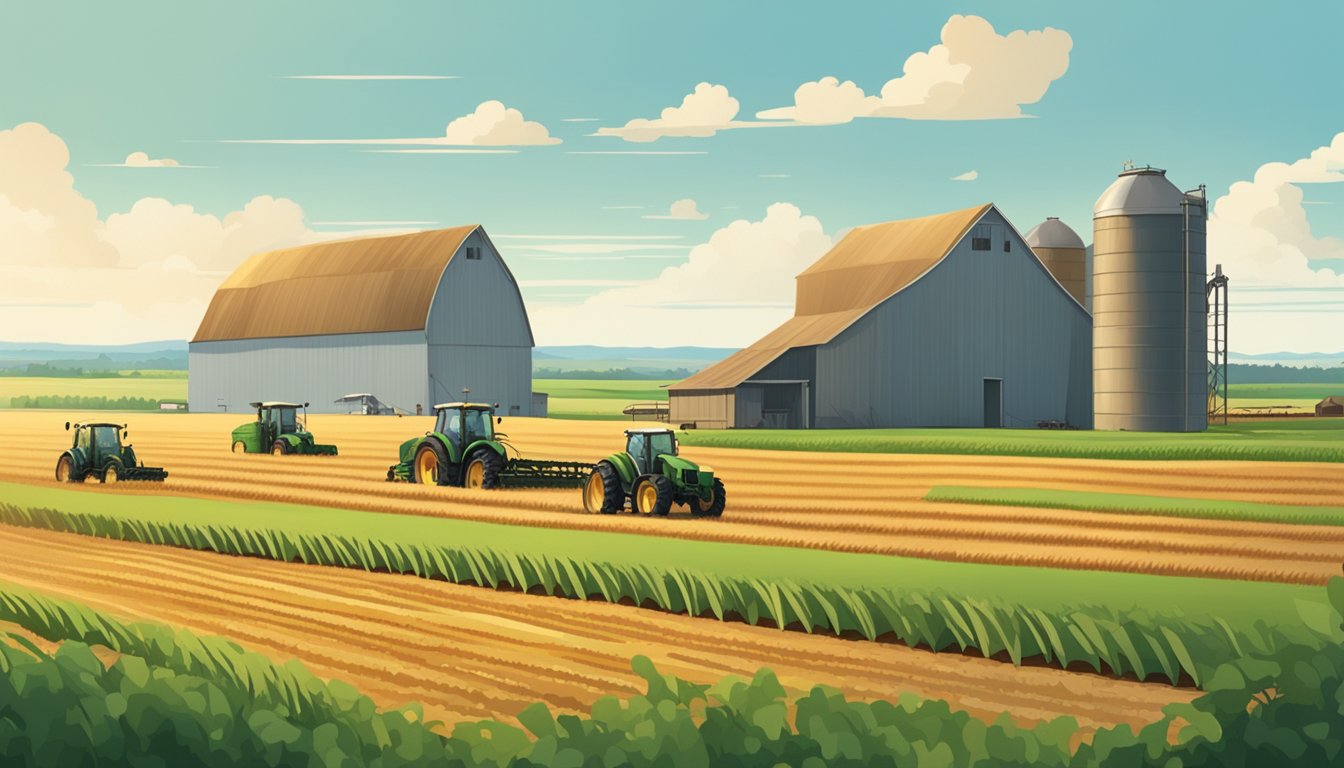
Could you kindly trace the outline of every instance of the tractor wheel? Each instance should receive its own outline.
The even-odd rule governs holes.
[[[503,467],[503,459],[496,451],[485,449],[478,449],[470,458],[466,466],[463,477],[463,487],[473,489],[492,489],[499,487],[499,477]]]
[[[116,484],[121,481],[124,471],[119,462],[111,461],[105,469],[101,477],[102,484]]]
[[[58,482],[78,482],[75,476],[73,458],[67,454],[61,456],[56,466],[55,473],[55,477]]]
[[[609,463],[604,461],[596,466],[585,483],[583,494],[585,510],[589,513],[615,514],[624,507],[624,498],[618,474]]]
[[[652,475],[641,478],[636,482],[633,492],[633,507],[636,514],[665,516],[669,513],[673,500],[673,487],[671,481],[664,475]]]
[[[233,443],[231,449],[232,453],[237,454],[242,454],[246,452],[246,446],[243,440],[238,440]]]
[[[448,485],[450,466],[448,457],[442,446],[434,438],[424,441],[417,450],[412,465],[412,482],[425,485]]]
[[[281,456],[288,455],[290,452],[289,444],[283,440],[277,440],[272,444],[271,451],[271,455],[276,456]]]
[[[721,479],[715,477],[712,488],[712,494],[709,500],[694,498],[689,502],[689,507],[693,516],[698,517],[720,517],[725,509],[726,503],[725,487]]]

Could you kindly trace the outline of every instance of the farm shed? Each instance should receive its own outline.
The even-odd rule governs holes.
[[[1315,405],[1315,412],[1316,416],[1344,416],[1344,397],[1330,396],[1325,398]]]
[[[313,412],[344,412],[349,409],[334,402],[350,392],[367,392],[403,413],[431,412],[432,404],[462,399],[462,388],[470,387],[472,400],[499,402],[501,415],[532,415],[536,401],[531,390],[532,331],[517,283],[482,227],[470,225],[403,235],[329,242],[258,254],[245,261],[217,290],[189,348],[189,402],[191,412],[246,412],[248,402],[276,399],[310,403]]]
[[[695,423],[698,428],[1032,427],[1040,420],[1059,420],[1084,429],[1092,426],[1091,316],[1051,274],[998,209],[988,204],[955,212],[856,228],[796,279],[795,316],[757,342],[669,388],[672,423]]]

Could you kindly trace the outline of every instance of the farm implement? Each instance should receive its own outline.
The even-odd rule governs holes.
[[[109,423],[73,424],[74,433],[71,447],[62,453],[55,468],[55,479],[61,482],[83,482],[90,477],[97,477],[103,484],[113,484],[123,481],[140,481],[161,482],[167,478],[168,472],[162,468],[145,466],[139,462],[131,444],[122,446],[122,441],[128,434],[125,426]],[[67,421],[65,429],[70,430],[73,426]]]
[[[473,488],[560,488],[581,486],[594,465],[567,461],[529,460],[508,456],[507,434],[494,432],[494,425],[503,420],[494,416],[494,406],[477,403],[458,402],[435,405],[436,421],[433,431],[406,441],[399,448],[399,461],[388,469],[387,480],[421,484]]]
[[[724,511],[726,500],[724,484],[709,467],[698,465],[678,455],[679,445],[672,429],[626,429],[627,444],[625,452],[613,454],[595,465],[583,486],[583,502],[588,513],[616,514],[628,505],[634,512],[645,515],[667,516],[673,505],[685,505],[695,517],[720,517]]]
[[[306,429],[306,403],[302,404],[279,402],[254,402],[249,405],[257,410],[257,420],[243,425],[232,431],[231,446],[234,453],[269,453],[273,455],[337,455],[337,446],[317,444],[313,435]],[[305,418],[300,420],[297,413],[300,408],[305,410]]]

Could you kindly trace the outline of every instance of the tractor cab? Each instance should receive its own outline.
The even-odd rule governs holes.
[[[250,403],[257,411],[257,419],[234,430],[232,436],[232,449],[234,453],[269,453],[276,455],[298,454],[303,455],[337,455],[336,446],[316,444],[314,437],[306,428],[306,409],[309,404],[272,401]],[[301,408],[304,412],[301,419],[299,412]]]
[[[74,433],[72,447],[80,450],[89,463],[97,467],[104,467],[108,460],[113,458],[120,459],[123,453],[122,440],[126,433],[123,425],[109,423],[73,424]]]
[[[305,418],[307,404],[302,404],[279,402],[260,402],[249,404],[258,410],[258,422],[263,426],[264,436],[264,442],[268,444],[285,434],[296,434],[307,432],[304,423],[306,419],[300,419],[298,413],[300,408],[305,409]]]
[[[652,474],[657,470],[659,456],[677,456],[679,446],[674,434],[670,429],[654,429],[625,430],[627,441],[626,452],[634,462],[640,474]]]
[[[480,441],[494,441],[496,436],[494,429],[494,405],[475,403],[456,402],[435,405],[436,423],[434,430],[448,438],[459,455],[464,448]]]
[[[73,431],[71,447],[62,453],[57,462],[55,477],[59,482],[82,482],[91,476],[104,483],[115,483],[124,480],[137,480],[160,481],[166,479],[168,473],[161,468],[146,467],[138,461],[132,446],[122,444],[128,433],[124,425],[109,423],[67,424],[65,429]]]

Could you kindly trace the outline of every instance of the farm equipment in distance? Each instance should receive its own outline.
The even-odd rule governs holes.
[[[83,482],[90,477],[97,477],[103,484],[112,484],[123,481],[140,481],[163,482],[169,473],[162,468],[145,466],[139,462],[131,444],[122,446],[122,441],[128,434],[125,425],[106,423],[73,424],[74,433],[71,447],[62,453],[55,468],[56,480],[62,482]],[[65,426],[68,432],[72,426],[68,421]]]
[[[590,513],[616,514],[629,505],[633,511],[646,515],[667,515],[674,504],[685,504],[696,517],[720,517],[724,511],[726,500],[724,484],[709,467],[700,466],[678,455],[679,444],[672,429],[626,429],[627,444],[625,452],[613,454],[595,465],[583,488],[584,507]]]
[[[258,413],[257,420],[243,425],[233,430],[231,440],[231,448],[234,453],[270,453],[274,455],[337,455],[337,446],[317,444],[313,435],[305,428],[307,403],[300,404],[281,402],[255,402],[250,404]],[[306,411],[303,419],[297,418],[300,407]]]
[[[506,434],[494,432],[494,425],[503,421],[495,416],[495,406],[479,403],[455,402],[435,405],[436,422],[432,432],[406,441],[399,446],[398,463],[388,468],[387,480],[433,485],[488,489],[503,487],[534,488],[580,487],[593,465],[578,462],[525,460],[520,457],[508,458]]]

